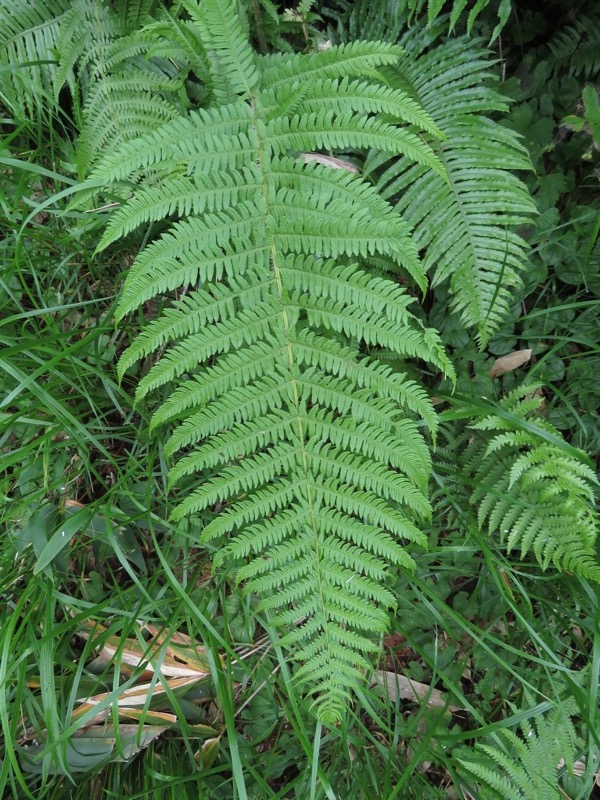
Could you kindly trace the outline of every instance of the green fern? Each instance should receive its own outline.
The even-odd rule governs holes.
[[[551,65],[555,72],[566,70],[576,76],[581,76],[586,80],[597,81],[600,70],[600,20],[582,15],[570,26],[565,27],[555,34],[548,44]]]
[[[488,57],[476,43],[462,36],[430,48],[442,29],[441,25],[431,31],[413,30],[399,39],[406,52],[396,67],[385,69],[388,85],[403,89],[423,105],[445,137],[435,147],[450,177],[449,181],[406,158],[390,160],[386,154],[372,154],[365,169],[377,176],[377,185],[385,199],[397,199],[397,208],[415,229],[415,240],[419,248],[425,250],[424,267],[433,274],[433,285],[448,281],[454,307],[465,326],[476,328],[480,345],[484,346],[507,316],[516,290],[521,284],[520,273],[527,267],[526,244],[515,231],[515,227],[530,221],[536,210],[526,187],[511,171],[531,169],[527,151],[512,132],[487,116],[490,112],[507,111],[507,102],[488,85],[493,78]]]
[[[188,73],[169,57],[158,56],[155,51],[156,39],[141,26],[145,21],[151,29],[154,23],[148,15],[152,3],[123,0],[113,8],[104,0],[76,0],[62,21],[57,47],[60,57],[54,80],[54,90],[56,97],[66,84],[70,87],[75,109],[75,116],[81,132],[76,145],[76,164],[79,175],[85,177],[103,152],[110,151],[123,142],[130,141],[179,117],[185,106],[181,101],[181,91]]]
[[[188,292],[146,327],[120,360],[120,374],[145,355],[164,353],[138,386],[138,401],[166,385],[174,388],[154,416],[153,425],[171,423],[175,428],[165,448],[169,456],[183,452],[171,475],[172,484],[189,475],[206,476],[182,496],[172,518],[213,512],[201,540],[220,544],[214,566],[246,560],[237,573],[249,592],[259,592],[275,623],[290,628],[283,638],[301,664],[295,677],[315,698],[316,709],[323,721],[336,722],[369,663],[365,656],[375,648],[372,637],[383,632],[394,598],[383,582],[389,565],[413,570],[415,563],[400,541],[426,546],[417,522],[431,513],[425,492],[431,459],[416,416],[434,432],[437,421],[427,395],[418,384],[378,361],[378,349],[393,350],[400,359],[422,358],[448,374],[452,372],[436,333],[423,327],[409,310],[414,299],[395,281],[378,275],[369,263],[381,255],[424,288],[425,279],[407,224],[361,175],[304,158],[304,154],[327,150],[376,148],[408,157],[443,175],[443,167],[423,138],[395,121],[405,119],[431,134],[437,129],[426,113],[403,92],[384,85],[379,69],[398,60],[399,48],[376,42],[357,42],[313,54],[257,56],[248,44],[232,3],[184,0],[206,52],[215,54],[218,79],[223,82],[211,108],[194,112],[106,155],[92,177],[107,182],[140,180],[134,197],[115,213],[102,240],[103,247],[137,227],[173,214],[181,217],[160,238],[143,249],[127,276],[117,313],[122,317],[154,296],[183,288]],[[235,98],[222,106],[216,98]]]
[[[444,13],[444,25],[452,32],[460,22],[464,21],[467,33],[471,33],[478,18],[483,11],[491,6],[495,6],[495,10],[498,21],[492,35],[492,41],[497,37],[508,20],[512,9],[511,0],[500,0],[496,2],[489,0],[455,0],[450,4],[443,0],[383,0],[375,4],[369,0],[346,0],[335,3],[334,17],[346,16],[345,24],[360,30],[363,35],[382,36],[399,23],[403,28],[416,23],[425,23],[430,26]]]
[[[34,114],[45,110],[51,103],[53,79],[56,66],[56,51],[60,28],[71,5],[70,0],[38,0],[34,3],[24,0],[0,0],[0,102],[19,122],[23,122]]]
[[[555,708],[546,715],[537,717],[532,724],[527,720],[520,724],[521,735],[506,728],[498,732],[499,744],[478,744],[455,758],[465,772],[492,792],[485,797],[503,798],[501,800],[561,800],[566,796],[559,788],[559,772],[565,766],[572,775],[576,742],[575,732],[570,719],[561,709]]]
[[[471,439],[460,460],[462,471],[477,488],[471,493],[470,502],[477,510],[479,525],[493,535],[498,535],[509,551],[518,550],[522,558],[531,550],[544,570],[552,563],[557,569],[571,571],[593,580],[600,581],[600,568],[596,562],[595,551],[598,523],[594,507],[594,497],[597,481],[594,471],[584,463],[575,449],[566,445],[559,432],[539,415],[542,399],[537,386],[529,384],[517,389],[499,403],[499,413],[489,415],[470,427],[465,437]]]

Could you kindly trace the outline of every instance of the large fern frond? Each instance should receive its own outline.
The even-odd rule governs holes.
[[[134,197],[119,209],[106,231],[102,247],[137,227],[173,214],[179,217],[161,237],[143,249],[127,276],[118,310],[121,316],[141,306],[149,298],[178,289],[185,293],[144,329],[121,360],[120,374],[146,354],[163,353],[138,386],[138,400],[168,385],[170,395],[154,414],[154,426],[169,422],[174,428],[165,451],[181,455],[170,476],[185,487],[172,518],[201,513],[212,517],[201,538],[220,547],[214,564],[248,562],[237,571],[247,590],[259,593],[274,622],[288,629],[283,638],[301,664],[295,677],[314,698],[320,718],[331,723],[338,719],[369,664],[367,656],[386,624],[386,609],[395,603],[383,580],[390,566],[412,569],[415,562],[402,543],[426,544],[417,523],[430,513],[425,493],[431,460],[417,418],[435,430],[435,416],[426,393],[403,372],[395,372],[378,360],[379,351],[394,351],[400,360],[420,358],[442,371],[452,372],[436,333],[423,327],[409,310],[413,299],[402,286],[370,269],[371,259],[383,256],[424,287],[424,275],[407,224],[358,172],[337,170],[303,156],[321,151],[385,149],[444,174],[443,166],[423,138],[380,112],[435,132],[433,121],[406,93],[386,87],[379,70],[401,54],[394,45],[360,42],[315,54],[260,57],[252,51],[234,18],[232,1],[184,2],[207,51],[217,54],[217,75],[226,75],[225,97],[237,96],[225,105],[215,104],[127,144],[102,159],[93,176],[97,180],[138,182]]]

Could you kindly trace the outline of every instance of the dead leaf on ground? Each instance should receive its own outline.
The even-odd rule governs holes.
[[[183,678],[173,679],[166,681],[169,691],[165,685],[158,683],[137,684],[120,692],[109,692],[101,693],[85,699],[75,708],[72,714],[72,721],[75,721],[97,705],[104,703],[106,707],[87,721],[86,725],[99,723],[110,716],[112,707],[116,705],[118,716],[122,718],[136,718],[135,708],[142,709],[147,708],[150,703],[154,704],[168,701],[170,691],[180,696],[189,688],[199,681],[198,677],[192,678]],[[151,709],[146,713],[162,722],[167,722],[167,717],[161,716],[159,710]],[[114,697],[116,702],[106,703]]]
[[[494,364],[489,372],[489,377],[494,378],[515,370],[530,360],[532,353],[532,348],[514,351],[495,360]]]
[[[355,165],[348,161],[340,158],[318,153],[305,153],[300,157],[304,159],[304,163],[309,163],[314,161],[322,165],[337,169],[342,169],[352,173],[358,173],[358,169]]]
[[[131,637],[109,636],[104,640],[102,648],[96,658],[97,662],[106,666],[113,662],[118,663],[121,671],[125,675],[130,674],[141,666],[145,665],[145,678],[157,670],[166,677],[206,677],[211,673],[205,647],[196,644],[185,634],[172,631],[163,631],[151,625],[144,625],[152,637],[148,642]],[[107,629],[98,623],[89,623],[80,630],[79,635],[87,639],[93,635],[102,633]]]
[[[419,702],[426,702],[428,707],[435,708],[445,708],[452,712],[459,710],[457,706],[449,705],[441,692],[427,684],[422,683],[393,672],[385,671],[377,671],[374,677],[373,685],[384,685],[391,699],[399,698]]]
[[[195,757],[199,768],[205,770],[210,768],[214,763],[219,753],[221,736],[208,739],[203,743],[201,750],[197,752]]]
[[[92,664],[96,669],[101,666],[105,673],[113,666],[121,676],[130,676],[137,672],[135,684],[126,688],[80,697],[72,716],[73,720],[79,719],[97,705],[105,707],[87,721],[86,725],[95,724],[110,716],[114,707],[119,718],[134,719],[161,724],[173,725],[176,719],[170,701],[171,695],[182,696],[199,687],[210,675],[210,665],[205,647],[194,642],[192,638],[181,632],[157,627],[148,623],[139,625],[139,637],[123,637],[116,635],[106,635],[107,629],[98,622],[86,621],[79,630],[79,635],[86,639],[99,639],[97,654]],[[205,697],[196,697],[190,701],[195,704],[205,702]],[[150,633],[149,640],[143,637]]]

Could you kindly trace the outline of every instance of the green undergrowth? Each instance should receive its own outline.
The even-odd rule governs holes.
[[[598,162],[598,28],[591,2],[575,11],[556,1],[547,15],[531,4],[489,3],[304,2],[291,12],[267,0],[219,4],[45,0],[35,4],[0,1],[1,217],[0,336],[0,795],[9,798],[205,798],[209,800],[333,800],[591,798],[598,792],[600,632],[595,502],[600,433],[598,376],[600,372]],[[210,460],[211,431],[198,434],[202,468],[191,470],[190,408],[168,411],[194,380],[227,363],[218,347],[179,373],[168,345],[159,325],[207,303],[198,336],[220,323],[191,277],[179,282],[167,258],[144,289],[144,259],[191,219],[239,225],[214,245],[224,255],[250,249],[251,236],[271,236],[287,289],[275,297],[297,325],[287,351],[317,340],[330,361],[318,363],[322,385],[296,413],[311,425],[310,453],[346,466],[314,480],[357,492],[348,465],[370,469],[372,493],[418,532],[389,565],[383,545],[347,546],[342,579],[363,589],[338,595],[340,630],[351,631],[337,656],[356,668],[346,682],[309,668],[313,636],[298,657],[296,608],[311,616],[315,607],[292,593],[290,607],[264,600],[294,586],[293,562],[281,560],[282,578],[248,588],[245,546],[216,536],[223,519],[264,487],[253,477],[203,503],[192,499],[255,456],[242,433],[264,459],[286,440],[268,439],[290,410],[289,398],[256,422],[262,440],[245,419],[217,432],[225,457]],[[397,496],[385,481],[393,444],[376,429],[390,400],[336,375],[351,410],[347,425],[323,374],[340,352],[350,376],[368,367],[415,392],[403,406],[405,480]],[[267,297],[251,286],[247,308],[225,299],[225,291],[243,292],[262,266],[256,263],[244,276],[204,277],[207,295],[242,317]],[[210,154],[255,148],[245,109],[267,115],[260,160],[228,154],[211,173]],[[351,226],[325,227],[337,208],[354,213],[367,245],[349,245]],[[290,233],[285,229],[311,180],[324,192]],[[252,189],[259,181],[282,200],[281,219],[266,215]],[[339,70],[335,58],[359,39],[383,42]],[[377,582],[393,610],[351,604],[373,592],[365,577]],[[304,63],[335,70],[298,88],[292,77]],[[317,374],[317,365],[300,360],[290,368],[298,385]],[[234,375],[245,391],[282,373],[278,373]],[[273,143],[295,126],[299,132],[286,152]],[[242,360],[248,342],[242,336],[228,353]],[[269,542],[264,559],[282,554],[283,540]],[[200,129],[218,121],[227,142]],[[273,190],[265,176],[268,162],[282,183]],[[183,430],[183,459],[174,459],[177,430]],[[334,105],[350,94],[348,122]],[[259,523],[269,525],[282,509],[274,505]],[[193,158],[205,158],[206,173],[194,173]],[[356,505],[345,524],[364,522]],[[402,349],[401,336],[426,342]],[[299,161],[310,150],[323,161]],[[272,330],[255,346],[266,350]],[[368,284],[370,306],[359,305]],[[378,152],[374,136],[388,136]]]

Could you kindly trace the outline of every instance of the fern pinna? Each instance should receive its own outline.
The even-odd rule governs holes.
[[[416,522],[430,513],[426,492],[430,460],[418,417],[432,430],[436,420],[427,395],[417,383],[377,359],[378,348],[405,358],[419,358],[446,372],[451,370],[436,333],[423,327],[409,309],[413,299],[397,281],[382,277],[368,264],[375,257],[424,288],[425,277],[407,226],[394,209],[354,170],[332,168],[340,162],[313,157],[321,151],[377,149],[402,155],[444,173],[419,131],[438,134],[428,115],[401,90],[387,88],[377,69],[398,59],[399,47],[375,42],[357,42],[306,55],[257,56],[248,44],[232,2],[184,0],[213,69],[214,104],[125,145],[103,160],[93,175],[102,182],[137,181],[133,195],[112,217],[102,242],[103,247],[143,223],[179,217],[161,237],[144,248],[128,273],[118,309],[120,318],[156,295],[186,287],[187,292],[144,329],[120,360],[120,374],[145,355],[163,354],[138,385],[138,399],[169,383],[174,390],[154,415],[153,425],[172,423],[175,429],[166,446],[167,454],[184,453],[170,474],[172,485],[185,476],[199,475],[198,485],[175,507],[174,519],[220,508],[204,530],[201,541],[222,543],[214,565],[245,560],[237,575],[249,591],[259,593],[274,622],[288,629],[283,638],[301,664],[294,677],[313,697],[321,720],[335,722],[369,664],[365,656],[376,647],[371,637],[383,631],[394,597],[384,584],[387,567],[414,568],[414,561],[400,542],[427,543]]]

